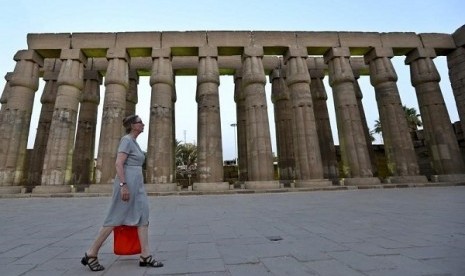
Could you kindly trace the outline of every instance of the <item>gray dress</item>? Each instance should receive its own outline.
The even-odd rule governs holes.
[[[135,225],[139,226],[144,225],[148,225],[149,221],[149,211],[148,200],[144,185],[142,167],[145,159],[145,155],[135,140],[130,135],[126,135],[121,138],[118,150],[118,153],[122,152],[128,155],[124,165],[124,171],[128,189],[130,193],[130,197],[129,201],[122,201],[119,183],[122,181],[116,175],[113,185],[113,194],[111,204],[106,218],[103,225],[106,226],[131,225]]]

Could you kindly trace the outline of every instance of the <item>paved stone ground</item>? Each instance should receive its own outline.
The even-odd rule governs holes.
[[[151,215],[150,244],[156,256],[166,264],[164,268],[139,268],[136,256],[121,257],[112,254],[112,235],[100,251],[100,261],[106,268],[103,272],[93,273],[80,264],[80,259],[96,234],[104,218],[109,201],[108,197],[50,198],[0,198],[0,275],[238,275],[368,275],[372,276],[391,275],[465,275],[465,186],[445,187],[302,192],[297,193],[182,196],[150,197]]]

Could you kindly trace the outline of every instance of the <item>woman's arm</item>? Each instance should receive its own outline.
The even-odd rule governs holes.
[[[126,180],[124,172],[124,164],[128,156],[126,153],[120,152],[117,155],[117,156],[115,164],[116,170],[117,175],[121,183],[126,183]],[[121,197],[123,201],[128,201],[129,199],[129,190],[126,184],[121,187]]]

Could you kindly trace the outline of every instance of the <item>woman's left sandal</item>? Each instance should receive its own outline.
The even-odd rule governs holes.
[[[104,270],[104,267],[98,262],[98,258],[96,257],[92,257],[87,255],[87,253],[85,253],[85,256],[81,259],[81,263],[85,266],[89,266],[90,270],[93,271],[100,271]]]
[[[148,255],[150,256],[144,257],[140,256],[140,259],[139,266],[144,267],[162,267],[164,266],[163,263],[152,258],[152,255]]]

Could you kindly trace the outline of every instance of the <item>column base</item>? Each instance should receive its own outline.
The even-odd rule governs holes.
[[[26,189],[22,186],[0,186],[0,194],[14,194],[25,193]]]
[[[145,184],[145,188],[146,192],[168,192],[177,191],[177,183],[158,183],[156,184]]]
[[[220,191],[229,190],[230,188],[230,186],[228,182],[213,182],[211,183],[193,183],[193,190],[196,191]]]
[[[432,182],[465,182],[465,174],[444,174],[442,175],[432,175]]]
[[[333,183],[329,180],[325,179],[310,179],[308,180],[295,180],[295,187],[298,188],[320,187],[325,187],[333,185],[331,184]]]
[[[278,189],[280,188],[280,184],[279,181],[274,181],[246,181],[245,184],[245,188],[248,189]]]
[[[85,188],[85,192],[88,193],[113,193],[113,184],[91,184],[89,187]]]
[[[33,194],[46,194],[65,193],[69,193],[73,191],[73,189],[72,185],[41,185],[34,187],[32,191]]]
[[[385,180],[387,184],[394,183],[427,183],[428,181],[427,177],[423,175],[413,175],[409,176],[390,176],[385,179]]]
[[[378,185],[381,183],[378,177],[356,177],[354,178],[345,178],[340,180],[340,184],[344,186],[357,186],[374,185]]]

